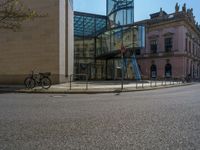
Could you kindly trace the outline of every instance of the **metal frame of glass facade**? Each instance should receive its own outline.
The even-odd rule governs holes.
[[[75,68],[74,72],[77,74],[88,74],[90,79],[94,79],[95,77],[95,68],[96,42],[96,36],[97,36],[103,32],[105,32],[107,28],[107,17],[105,16],[79,12],[74,12],[74,25],[75,47],[74,45],[75,50],[75,54],[74,58],[75,62]]]
[[[102,15],[96,15],[87,13],[79,12],[74,12],[74,34],[75,36],[84,37],[94,37],[103,32],[107,29],[107,17]]]
[[[121,56],[120,50],[122,45],[126,48],[127,52],[126,51],[125,57],[130,59],[135,49],[139,47],[143,47],[145,43],[144,31],[144,27],[134,25],[134,0],[107,0],[107,16],[97,15],[86,13],[79,12],[75,12],[74,21],[75,48],[75,74],[88,74],[90,79],[117,79],[121,77],[119,69],[122,65]],[[129,77],[128,73],[126,73],[127,78],[133,78]],[[126,60],[128,65],[128,59],[127,60]]]

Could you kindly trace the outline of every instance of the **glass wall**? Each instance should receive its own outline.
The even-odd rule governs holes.
[[[110,30],[98,36],[96,42],[97,40],[96,46],[97,44],[96,51],[96,56],[99,56],[115,52],[120,50],[122,45],[127,49],[135,51],[134,50],[136,49],[145,47],[145,27],[141,26],[130,26],[128,27],[118,28]]]
[[[94,79],[95,77],[95,60],[96,46],[98,47],[102,47],[102,41],[100,41],[95,37],[99,34],[105,31],[107,25],[105,16],[88,14],[84,13],[75,12],[74,23],[74,36],[75,34],[74,40],[75,38],[74,44],[75,60],[75,64],[74,69],[75,67],[74,73],[77,74],[88,74],[90,79]],[[99,45],[97,44],[95,43],[99,43]],[[107,40],[106,38],[105,41]]]
[[[75,48],[75,74],[88,74],[90,79],[121,79],[121,69],[125,67],[125,72],[124,77],[127,79],[134,79],[134,75],[132,67],[132,63],[131,59],[136,50],[145,46],[145,28],[142,26],[134,26],[134,0],[107,0],[107,12],[108,16],[95,15],[91,14],[75,12],[74,22]],[[125,58],[122,62],[120,49],[121,50],[122,46],[127,50],[124,56]]]
[[[132,68],[132,62],[131,57],[132,59],[133,54],[135,54],[137,50],[144,47],[145,45],[145,28],[142,26],[135,26],[131,25],[133,26],[129,26],[111,29],[110,30],[103,33],[97,37],[96,44],[96,57],[98,64],[97,66],[96,64],[97,74],[96,78],[101,79],[114,80],[121,79],[121,71],[123,65],[124,67],[124,78],[127,79],[134,79],[135,77],[135,73]],[[120,50],[122,45],[124,46],[127,51],[125,53],[123,62],[122,63]]]
[[[109,21],[109,27],[114,28],[112,27],[116,27],[132,24],[134,23],[134,0],[107,0],[107,14]]]

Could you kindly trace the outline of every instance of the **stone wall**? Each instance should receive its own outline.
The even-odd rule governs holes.
[[[0,66],[0,84],[22,84],[26,76],[33,70],[37,72],[51,72],[52,76],[51,77],[54,83],[62,82],[60,77],[62,72],[62,78],[66,76],[66,69],[67,71],[66,63],[69,59],[65,59],[65,55],[60,59],[60,53],[65,54],[67,50],[65,45],[61,45],[64,43],[60,43],[61,38],[60,33],[60,26],[59,26],[61,18],[59,19],[60,15],[59,6],[60,1],[66,1],[64,0],[27,0],[23,0],[25,5],[41,14],[47,14],[47,17],[38,18],[33,20],[29,20],[23,23],[22,28],[18,31],[14,32],[9,30],[0,30]],[[66,35],[66,29],[63,34]]]

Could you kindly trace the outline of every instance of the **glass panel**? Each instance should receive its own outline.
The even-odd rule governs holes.
[[[79,73],[80,73],[79,63],[80,59],[80,57],[83,57],[83,51],[84,53],[83,48],[83,37],[75,37],[74,45],[74,49],[75,55],[74,56],[75,60],[74,64],[75,62],[74,71],[76,74]]]
[[[134,47],[138,47],[142,48],[145,47],[145,27],[143,26],[136,26],[138,27],[134,27],[134,39],[135,37],[134,43]]]
[[[84,39],[84,51],[83,55],[84,53],[83,57],[90,58],[94,58],[95,46],[95,42],[94,38],[86,38],[88,39]]]
[[[127,48],[132,48],[133,46],[133,29],[131,28],[126,28],[128,29],[124,29],[123,34],[123,45]]]
[[[116,14],[115,23],[115,27],[125,25],[126,24],[125,22],[126,16],[125,18],[126,14],[126,11],[125,10],[121,10]]]
[[[96,18],[96,35],[97,35],[104,32],[106,29],[106,19],[100,18]]]
[[[114,60],[112,59],[110,60],[108,60],[107,63],[107,79],[114,79],[115,75],[115,67]]]
[[[84,34],[85,38],[87,36],[94,36],[95,34],[95,24],[94,17],[84,17]]]
[[[97,37],[96,40],[96,56],[98,56],[102,54],[102,36],[101,35]]]
[[[106,22],[106,16],[96,15],[87,14],[83,13],[75,12],[74,19],[74,35],[76,36],[87,36],[93,37],[105,31],[107,26]],[[84,35],[83,34],[84,31]]]
[[[77,36],[83,36],[83,28],[84,30],[83,21],[83,16],[75,16],[74,19],[74,35]]]
[[[134,0],[107,0],[107,5],[108,3],[107,10],[107,15],[109,18],[109,24],[111,28],[113,27],[117,27],[121,25],[126,25],[135,23],[134,22]]]
[[[122,40],[122,29],[114,29],[116,30],[112,30],[111,33],[111,51],[118,50],[122,49],[121,48]]]
[[[110,32],[106,32],[106,33],[102,35],[102,54],[108,53],[108,52],[110,49]]]
[[[127,21],[126,19],[126,24],[133,24],[134,22],[134,14],[132,10],[127,10],[127,19],[126,17]]]
[[[113,11],[113,7],[115,3],[113,0],[107,0],[107,14],[109,14]]]
[[[145,45],[145,37],[144,32],[145,34],[145,29],[143,26],[140,26],[136,27],[129,27],[113,29],[113,30],[106,32],[103,34],[102,35],[102,39],[100,38],[101,36],[98,36],[97,40],[96,38],[97,43],[96,44],[97,50],[96,54],[99,55],[104,54],[115,51],[120,50],[123,42],[123,46],[127,49],[132,49],[133,47],[138,48],[143,48]],[[102,46],[100,45],[101,43],[102,45]]]

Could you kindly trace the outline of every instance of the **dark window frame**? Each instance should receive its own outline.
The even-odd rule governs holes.
[[[158,49],[158,42],[155,38],[154,40],[151,40],[150,43],[150,49],[151,53],[156,54]]]
[[[172,52],[173,44],[173,38],[171,37],[167,37],[164,39],[165,51],[166,52]]]
[[[150,76],[153,80],[153,78],[157,78],[157,66],[154,64],[152,64],[150,70]]]
[[[185,50],[187,53],[188,49],[188,38],[186,38],[185,41]]]
[[[165,78],[171,78],[172,76],[172,65],[169,63],[168,62],[165,66]]]

